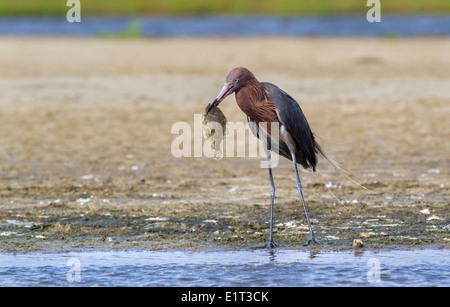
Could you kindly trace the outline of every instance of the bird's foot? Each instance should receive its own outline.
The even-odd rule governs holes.
[[[262,246],[254,247],[254,249],[266,249],[266,248],[270,250],[274,249],[275,248],[276,248],[280,246],[273,240],[268,240],[270,241],[266,244]]]
[[[317,244],[322,244],[321,242],[316,239],[314,234],[312,235],[310,235],[309,239],[307,241],[303,246],[307,246],[311,245],[313,246]]]
[[[279,246],[274,240],[270,240],[265,246],[265,248],[267,248],[271,249],[275,248]]]

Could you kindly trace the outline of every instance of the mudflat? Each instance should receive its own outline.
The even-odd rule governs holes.
[[[16,252],[39,250],[60,251],[93,249],[246,248],[263,245],[268,240],[270,195],[268,171],[259,166],[264,157],[225,157],[220,160],[204,157],[174,157],[171,148],[178,132],[171,133],[174,123],[186,122],[195,134],[194,114],[202,114],[221,89],[227,73],[236,66],[246,66],[261,80],[275,83],[298,101],[326,153],[371,191],[363,189],[335,170],[322,157],[318,169],[324,180],[310,172],[300,172],[310,217],[317,237],[323,244],[316,249],[352,249],[355,238],[361,240],[365,249],[419,247],[450,248],[449,204],[450,136],[450,40],[445,38],[378,39],[360,38],[222,38],[117,39],[63,38],[2,38],[0,44],[0,250]],[[307,237],[307,226],[295,183],[295,175],[290,161],[281,159],[273,174],[276,187],[275,212],[275,241],[285,248],[301,248]],[[229,122],[247,122],[231,95],[220,106]],[[344,204],[339,203],[329,190]]]

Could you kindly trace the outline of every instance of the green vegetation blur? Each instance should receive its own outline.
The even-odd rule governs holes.
[[[264,14],[287,15],[312,15],[335,14],[364,12],[368,10],[367,0],[247,0],[80,0],[82,14],[110,14],[114,15],[123,14]],[[0,5],[0,15],[16,16],[21,15],[55,15],[64,14],[68,11],[67,0],[1,0]],[[383,13],[450,13],[450,0],[380,0]]]

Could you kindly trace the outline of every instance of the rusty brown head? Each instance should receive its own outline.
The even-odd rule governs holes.
[[[207,111],[207,113],[214,107],[218,106],[226,97],[233,93],[238,91],[243,87],[251,80],[255,79],[254,75],[246,68],[242,67],[237,67],[230,71],[230,72],[226,78],[226,81],[222,89],[217,97],[211,105]]]

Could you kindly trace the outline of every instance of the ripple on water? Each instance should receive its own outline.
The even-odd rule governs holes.
[[[368,251],[355,253],[351,251],[314,253],[306,251],[286,250],[278,250],[274,253],[265,250],[257,251],[209,251],[203,252],[181,251],[118,251],[84,252],[53,254],[40,253],[18,254],[0,254],[0,284],[4,286],[189,286],[368,286],[450,286],[450,253],[448,249],[426,249],[422,250],[392,250]],[[80,282],[75,282],[73,276],[78,271]]]

